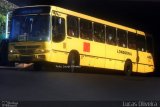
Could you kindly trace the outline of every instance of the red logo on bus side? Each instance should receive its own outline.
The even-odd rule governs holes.
[[[88,43],[84,42],[83,45],[83,51],[86,52],[90,52],[90,43]]]

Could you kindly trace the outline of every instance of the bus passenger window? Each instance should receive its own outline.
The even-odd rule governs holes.
[[[65,23],[64,18],[56,17],[58,16],[53,16],[52,19],[52,37],[53,41],[58,42],[62,41],[65,37]]]
[[[93,37],[94,41],[104,43],[105,41],[105,26],[101,24],[95,23],[94,24],[94,33]]]
[[[147,50],[146,49],[145,46],[146,48],[145,43],[145,36],[141,35],[137,35],[136,38],[137,48],[138,50],[143,52]]]
[[[92,22],[89,21],[84,19],[80,19],[80,37],[83,39],[92,40]]]
[[[128,48],[132,49],[136,49],[136,33],[128,32]]]
[[[67,32],[68,36],[78,37],[79,35],[79,29],[78,31],[79,26],[78,22],[78,18],[73,16],[67,16]]]
[[[127,32],[123,30],[118,29],[117,32],[117,44],[118,46],[126,48],[127,46]]]
[[[116,29],[112,27],[106,26],[106,43],[111,45],[115,45],[116,41],[115,43],[116,33]]]

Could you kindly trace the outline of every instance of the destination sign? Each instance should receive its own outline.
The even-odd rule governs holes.
[[[16,9],[13,11],[13,15],[21,15],[32,14],[36,14],[49,13],[50,11],[50,7],[48,6],[45,6],[41,7],[28,7]]]

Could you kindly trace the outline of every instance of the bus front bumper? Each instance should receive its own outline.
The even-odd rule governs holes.
[[[42,61],[46,61],[46,55],[44,54],[40,54],[26,55],[13,54],[9,54],[8,57],[9,61],[14,62],[33,62]]]

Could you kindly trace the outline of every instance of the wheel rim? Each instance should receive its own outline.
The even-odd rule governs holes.
[[[75,59],[75,55],[72,55],[71,58],[70,64],[71,72],[74,72],[75,68],[74,67],[76,63]]]
[[[71,65],[75,65],[75,60],[73,56],[71,60]]]
[[[129,77],[131,74],[131,66],[129,64],[126,68],[126,72]]]

